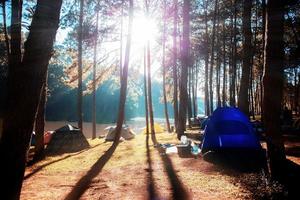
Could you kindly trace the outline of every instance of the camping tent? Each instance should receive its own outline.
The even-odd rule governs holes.
[[[48,154],[58,154],[76,152],[84,149],[89,147],[89,144],[85,137],[81,131],[81,130],[69,124],[68,124],[64,126],[56,130],[55,130],[49,143],[47,146],[46,150]]]
[[[228,149],[246,149],[257,150],[262,149],[258,138],[255,134],[252,125],[248,119],[239,109],[231,107],[223,107],[221,108],[217,108],[213,113],[208,122],[204,132],[204,136],[202,144],[202,152],[204,153],[211,150],[214,151]]]
[[[122,126],[121,133],[121,138],[124,138],[125,140],[129,140],[134,138],[135,137],[135,133],[127,126]],[[108,132],[105,138],[106,141],[113,141],[115,137],[116,131],[116,126],[111,126],[107,128],[106,127],[106,131],[108,128]]]
[[[163,133],[164,132],[164,128],[159,124],[158,123],[154,123],[154,127],[155,133]],[[145,134],[146,134],[146,127],[144,127],[142,133]],[[151,133],[151,128],[149,123],[149,133]]]

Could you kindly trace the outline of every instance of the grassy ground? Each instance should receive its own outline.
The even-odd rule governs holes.
[[[146,145],[146,136],[142,134],[130,141],[121,142],[110,159],[106,156],[112,143],[105,143],[103,139],[89,140],[91,148],[80,152],[52,157],[48,157],[44,160],[26,169],[21,198],[25,200],[36,199],[73,199],[69,196],[80,189],[81,199],[145,199],[149,198],[164,199],[255,199],[271,198],[277,195],[282,195],[282,189],[279,185],[273,184],[269,184],[261,172],[241,172],[204,161],[201,157],[197,158],[182,158],[175,154],[166,155],[161,153],[150,144],[148,149]],[[157,135],[159,143],[178,143],[174,134],[161,133]],[[109,159],[106,163],[105,157]]]

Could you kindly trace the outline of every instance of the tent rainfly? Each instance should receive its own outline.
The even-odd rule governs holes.
[[[258,137],[255,133],[251,124],[249,120],[239,109],[231,107],[220,107],[215,110],[209,120],[206,127],[204,132],[204,136],[202,144],[202,153],[209,151],[221,151],[227,149],[245,149],[254,151],[262,149]]]
[[[126,140],[129,140],[134,138],[136,134],[127,126],[124,126],[124,124],[121,130],[121,135],[120,139],[122,138]],[[108,141],[113,141],[115,137],[116,131],[116,126],[112,126],[108,127],[104,130],[108,130],[108,132],[105,137],[105,140]]]
[[[85,137],[81,131],[81,130],[69,124],[68,124],[64,126],[56,130],[55,130],[49,143],[47,146],[46,150],[47,154],[51,154],[49,155],[55,154],[70,153],[80,151],[84,149],[89,147],[89,144]]]

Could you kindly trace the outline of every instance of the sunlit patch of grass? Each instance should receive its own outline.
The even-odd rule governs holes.
[[[173,164],[175,172],[189,193],[196,199],[251,199],[254,190],[259,192],[262,196],[267,193],[265,188],[258,180],[260,175],[253,173],[252,174],[233,172],[226,172],[212,164],[205,161],[200,157],[198,159],[190,158],[181,158],[175,154],[170,154],[169,156]],[[100,176],[95,178],[93,185],[101,184],[105,184],[112,193],[116,189],[133,185],[136,186],[146,181],[147,170],[146,135],[140,134],[131,140],[121,142],[112,156],[103,169]],[[65,157],[67,158],[44,167],[39,173],[44,178],[64,184],[74,185],[77,179],[86,173],[106,151],[112,144],[112,142],[105,142],[104,139],[87,139],[92,147],[78,153],[66,154],[58,156],[49,157],[26,170],[29,171],[46,163],[51,162]],[[149,146],[151,154],[153,172],[154,180],[161,195],[166,197],[171,192],[171,188],[168,184],[168,177],[165,170],[164,165],[158,151],[153,146],[150,135],[149,140]],[[159,143],[179,144],[176,134],[164,133],[155,135]],[[60,188],[53,186],[55,190]],[[245,183],[249,183],[246,188]],[[39,177],[36,177],[37,182]],[[55,180],[59,177],[60,180]]]

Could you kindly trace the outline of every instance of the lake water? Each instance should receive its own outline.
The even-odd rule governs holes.
[[[129,120],[124,124],[126,124],[137,134],[141,133],[145,126],[145,118],[141,117],[137,117]],[[77,127],[77,122],[59,121],[46,121],[45,127],[45,131],[53,131],[67,124],[70,124],[76,127]],[[114,126],[116,124],[111,123],[108,123],[104,124],[96,124],[96,130],[97,137],[105,135],[108,132],[104,129],[110,126]],[[86,138],[91,138],[92,136],[92,123],[90,122],[84,122],[83,125],[83,132]],[[154,121],[159,124],[165,128],[166,128],[165,122],[165,118],[155,118]],[[172,126],[173,124],[173,119],[170,119],[170,122]]]

